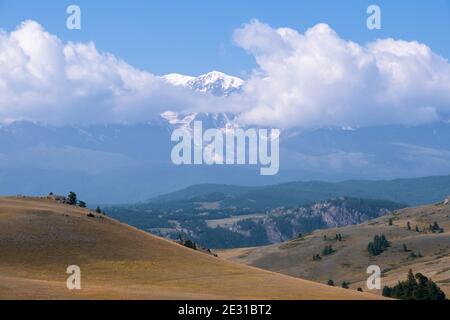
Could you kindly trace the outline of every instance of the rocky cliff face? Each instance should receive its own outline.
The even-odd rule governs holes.
[[[290,239],[303,232],[309,232],[315,229],[323,229],[340,227],[357,224],[382,216],[388,213],[388,209],[376,205],[367,207],[362,206],[352,203],[355,199],[340,198],[328,201],[316,203],[308,207],[290,208],[291,209],[280,208],[270,211],[262,223],[266,230],[270,242],[275,243]]]

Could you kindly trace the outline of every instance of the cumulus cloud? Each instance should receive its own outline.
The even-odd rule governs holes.
[[[215,97],[170,84],[152,73],[135,68],[110,54],[99,52],[93,43],[66,43],[45,31],[42,26],[33,21],[26,21],[13,32],[0,31],[0,122],[23,120],[56,123],[140,122],[148,120],[165,111],[235,112],[242,123],[286,128],[295,126],[306,127],[337,126],[353,127],[383,124],[417,124],[447,119],[450,112],[450,66],[447,60],[434,53],[425,44],[389,39],[384,39],[362,45],[343,39],[326,24],[319,24],[303,33],[287,28],[276,29],[255,20],[235,30],[234,41],[254,57],[258,65],[240,92],[228,98]]]
[[[324,126],[360,126],[386,124],[415,124],[436,121],[450,114],[450,66],[447,60],[433,53],[431,49],[423,44],[390,39],[385,39],[362,45],[343,39],[326,24],[319,24],[309,29],[303,34],[288,28],[275,29],[255,20],[235,31],[234,38],[236,43],[254,56],[259,67],[248,81],[242,97],[249,108],[241,114],[240,120],[248,123],[264,125],[315,127]]]
[[[164,110],[179,110],[197,108],[209,103],[208,97],[186,89],[172,86],[153,74],[135,68],[109,54],[100,53],[93,43],[64,43],[59,39],[45,31],[40,24],[33,21],[26,21],[10,34],[0,30],[0,119],[4,122],[24,120],[55,123],[128,122],[148,120]]]

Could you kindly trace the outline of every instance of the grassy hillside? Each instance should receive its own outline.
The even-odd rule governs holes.
[[[417,208],[401,209],[392,214],[359,225],[318,231],[292,241],[265,247],[241,249],[219,252],[219,255],[228,259],[273,271],[324,283],[332,280],[339,286],[343,281],[350,282],[350,287],[354,289],[360,287],[366,290],[366,281],[368,276],[365,271],[369,265],[379,265],[383,273],[382,284],[391,286],[396,284],[399,280],[404,280],[410,268],[431,278],[450,296],[450,205],[441,203]],[[377,256],[369,255],[368,244],[373,241],[374,237],[381,234],[385,235],[391,246]],[[429,227],[436,222],[443,229],[432,232]],[[324,248],[331,245],[334,251],[330,254],[324,254]],[[321,259],[312,259],[318,253]],[[341,237],[341,242],[335,238],[337,234]],[[408,230],[408,221],[410,226]]]
[[[327,286],[234,263],[183,247],[167,240],[161,239],[110,219],[77,207],[60,204],[50,199],[12,198],[0,198],[0,299],[178,299],[370,299],[374,296]],[[82,281],[82,290],[73,292],[66,289],[66,268],[70,265],[77,265],[81,267]]]
[[[309,182],[296,182],[260,187],[249,187],[218,185],[197,185],[166,195],[151,199],[151,203],[172,202],[181,202],[194,199],[200,200],[205,197],[213,195],[226,199],[228,204],[243,208],[247,207],[255,210],[260,210],[282,206],[299,206],[342,196],[361,198],[380,199],[388,200],[413,206],[436,202],[450,194],[450,176],[439,176],[422,178],[372,181],[364,181],[324,182],[315,181]]]

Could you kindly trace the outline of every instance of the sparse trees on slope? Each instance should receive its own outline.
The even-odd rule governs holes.
[[[391,245],[390,244],[389,242],[383,234],[381,235],[376,235],[374,238],[373,242],[370,242],[368,246],[368,251],[372,256],[376,256],[380,254]]]

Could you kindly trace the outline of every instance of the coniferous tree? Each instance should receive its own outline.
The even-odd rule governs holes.
[[[75,192],[70,192],[67,199],[68,199],[68,204],[71,205],[77,205],[77,196]]]
[[[333,249],[332,245],[328,245],[326,246],[325,246],[322,252],[322,255],[325,256],[329,255],[333,253],[334,253],[335,250]]]
[[[383,234],[381,235],[376,235],[374,238],[373,242],[370,242],[368,246],[368,251],[372,256],[376,256],[380,254],[387,249],[390,245],[389,241],[386,238]]]
[[[335,286],[335,284],[333,280],[328,280],[327,284],[330,286]]]
[[[314,254],[313,257],[313,261],[318,261],[322,260],[321,256],[318,254]]]
[[[391,288],[386,286],[384,287],[382,292],[383,296],[399,299],[410,300],[445,300],[446,298],[445,294],[433,281],[422,274],[421,273],[413,274],[412,270],[409,270],[406,281],[399,282],[397,285]]]
[[[411,230],[411,225],[409,221],[407,223],[407,230]]]
[[[189,239],[185,241],[184,246],[185,246],[194,250],[197,250],[197,246],[196,243]]]
[[[444,229],[440,227],[438,223],[435,221],[431,226],[430,224],[429,230],[430,228],[431,232],[436,233],[443,233],[444,231]]]

